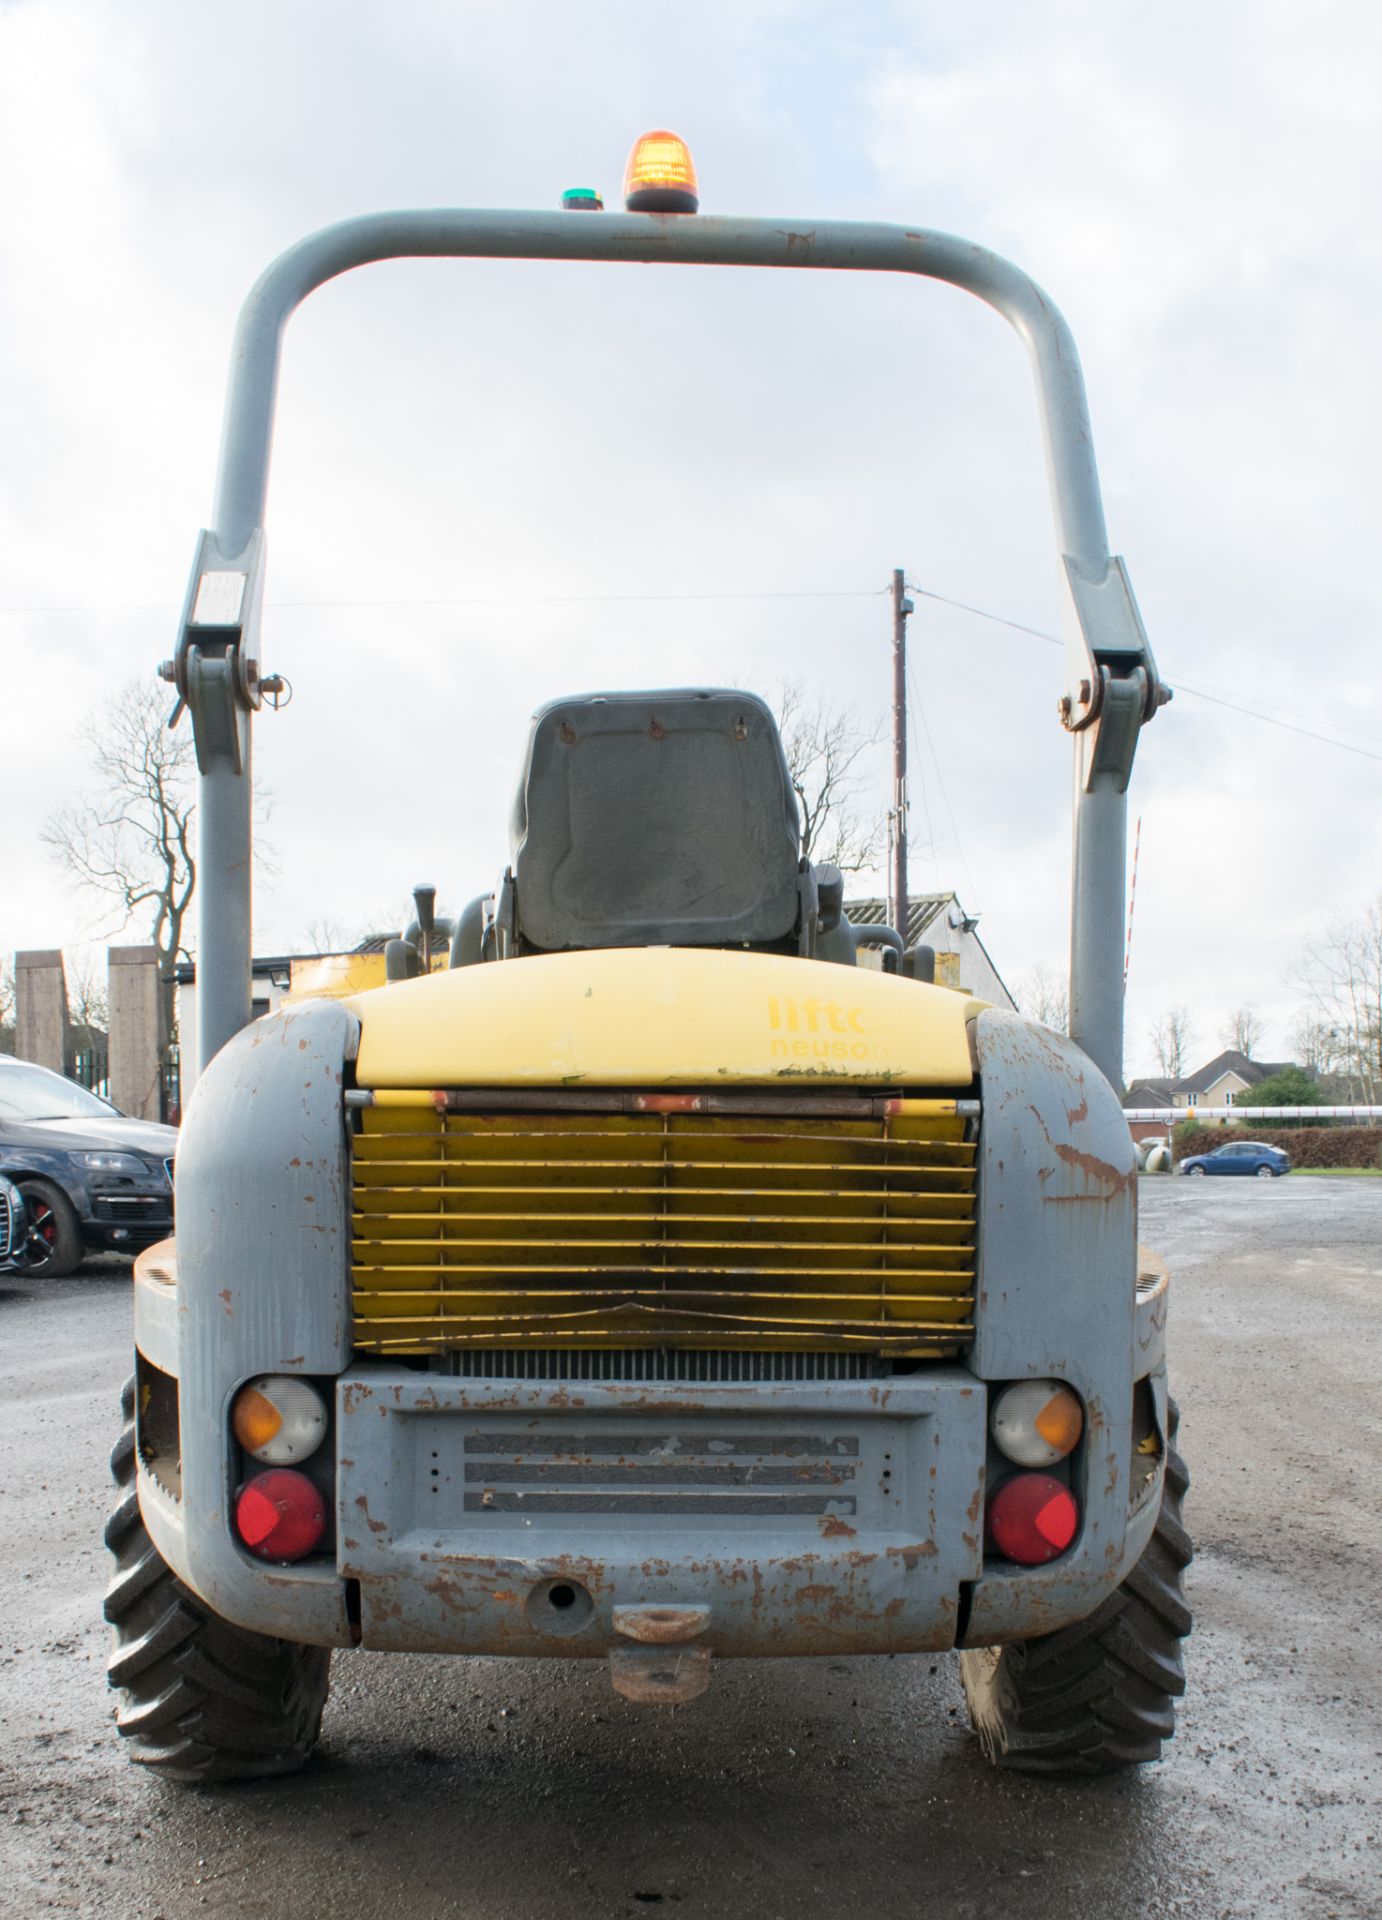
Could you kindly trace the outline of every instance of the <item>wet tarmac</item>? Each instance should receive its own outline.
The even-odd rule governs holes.
[[[993,1773],[968,1735],[953,1658],[727,1664],[702,1699],[676,1711],[636,1709],[613,1696],[599,1667],[355,1655],[339,1657],[320,1761],[298,1779],[196,1794],[165,1787],[129,1766],[110,1725],[100,1608],[105,1460],[130,1347],[128,1269],[107,1261],[43,1286],[0,1279],[3,1458],[0,1587],[0,1913],[184,1919],[349,1914],[353,1920],[631,1916],[1011,1916],[1019,1920],[1141,1920],[1142,1915],[1382,1917],[1382,1536],[1378,1459],[1382,1428],[1382,1181],[1294,1178],[1283,1182],[1143,1180],[1144,1235],[1174,1268],[1172,1372],[1194,1484],[1188,1514],[1200,1547],[1190,1584],[1198,1619],[1180,1733],[1163,1764],[1111,1781],[1056,1786]]]

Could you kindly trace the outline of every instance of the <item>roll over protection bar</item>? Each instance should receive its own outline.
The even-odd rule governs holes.
[[[329,226],[289,248],[261,275],[242,308],[233,347],[212,527],[199,538],[176,654],[162,669],[192,714],[199,768],[198,1071],[251,1016],[251,718],[273,685],[259,674],[258,630],[263,578],[263,522],[283,328],[293,311],[317,286],[359,266],[394,258],[469,257],[718,265],[902,273],[943,281],[977,295],[1008,320],[1028,349],[1036,385],[1052,508],[1061,553],[1067,650],[1061,720],[1074,739],[1076,773],[1070,975],[1071,1035],[1116,1086],[1121,1083],[1127,790],[1139,728],[1170,695],[1159,679],[1122,562],[1109,554],[1082,373],[1070,328],[1043,290],[1016,266],[981,246],[944,233],[875,223],[610,213],[579,221],[563,213],[439,209],[375,214]]]

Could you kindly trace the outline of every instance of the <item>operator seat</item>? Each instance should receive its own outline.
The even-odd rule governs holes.
[[[517,952],[659,945],[753,946],[796,950],[807,894],[814,919],[815,887],[803,870],[799,814],[776,722],[760,697],[735,690],[677,690],[579,695],[547,703],[535,713],[512,816],[512,915]]]

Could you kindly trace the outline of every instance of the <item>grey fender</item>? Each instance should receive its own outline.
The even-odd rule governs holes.
[[[989,1562],[973,1593],[966,1642],[977,1646],[1050,1629],[1090,1613],[1141,1551],[1155,1518],[1155,1502],[1143,1506],[1129,1524],[1133,1380],[1149,1366],[1137,1353],[1137,1173],[1134,1149],[1118,1096],[1096,1066],[1071,1040],[1010,1013],[987,1009],[975,1022],[974,1043],[982,1086],[975,1336],[967,1365],[985,1382],[1047,1376],[1068,1381],[1084,1399],[1088,1424],[1078,1462],[1083,1526],[1073,1549],[1046,1569],[1005,1568]]]
[[[336,1002],[320,1000],[281,1010],[241,1030],[215,1056],[197,1084],[183,1127],[177,1163],[177,1314],[136,1314],[136,1342],[151,1360],[179,1378],[182,1474],[180,1503],[141,1472],[140,1504],[154,1541],[177,1572],[221,1616],[258,1630],[323,1645],[349,1641],[341,1582],[332,1566],[309,1563],[285,1571],[251,1559],[231,1536],[228,1407],[236,1387],[260,1371],[338,1375],[350,1354],[350,1193],[342,1094],[346,1064],[357,1048],[356,1017]]]

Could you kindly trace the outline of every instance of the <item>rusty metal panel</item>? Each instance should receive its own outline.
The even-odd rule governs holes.
[[[353,1300],[356,1349],[384,1355],[515,1344],[554,1347],[684,1346],[868,1351],[931,1359],[958,1353],[969,1335],[974,1267],[975,1149],[964,1117],[892,1101],[879,1117],[826,1120],[791,1114],[736,1118],[660,1106],[652,1112],[453,1112],[439,1098],[428,1107],[366,1107],[353,1151]]]
[[[688,1620],[715,1656],[919,1650],[953,1645],[961,1583],[979,1572],[985,1392],[962,1368],[939,1367],[885,1382],[736,1386],[541,1384],[455,1380],[365,1363],[338,1385],[340,1571],[360,1581],[364,1645],[381,1648],[602,1658],[650,1610]]]
[[[484,1514],[494,1523],[485,1530],[498,1537],[526,1527],[533,1515],[619,1515],[636,1531],[658,1538],[698,1527],[710,1516],[722,1522],[725,1535],[756,1532],[762,1519],[836,1516],[856,1523],[885,1491],[890,1510],[905,1511],[907,1436],[895,1422],[873,1421],[865,1434],[857,1421],[828,1419],[784,1425],[781,1418],[744,1417],[727,1430],[700,1422],[623,1425],[589,1422],[570,1414],[552,1417],[537,1434],[501,1417],[468,1425],[460,1436],[461,1457],[427,1480],[426,1516],[444,1527],[462,1524],[465,1515]],[[419,1422],[416,1445],[428,1451],[430,1440],[454,1446],[455,1422],[438,1416]]]
[[[1139,1267],[1136,1291],[1135,1356],[1135,1378],[1165,1371],[1166,1332],[1169,1302],[1169,1272],[1161,1258],[1144,1248],[1139,1250]]]
[[[346,1064],[359,1025],[339,1003],[314,1001],[270,1015],[234,1036],[208,1066],[192,1097],[179,1146],[176,1285],[142,1283],[135,1296],[135,1343],[181,1383],[182,1505],[169,1501],[141,1465],[138,1482],[141,1510],[156,1546],[180,1578],[224,1618],[266,1633],[314,1644],[350,1643],[342,1580],[328,1561],[278,1569],[253,1560],[232,1536],[228,1404],[235,1387],[258,1372],[336,1374],[349,1359],[348,1162],[340,1099]]]
[[[985,1645],[1042,1632],[1089,1614],[1130,1565],[1144,1538],[1142,1515],[1131,1524],[1129,1474],[1133,1382],[1139,1370],[1134,1358],[1137,1305],[1137,1173],[1131,1138],[1116,1095],[1096,1066],[1073,1042],[1012,1015],[991,1010],[978,1016],[976,1038],[984,1107],[980,1152],[976,1335],[965,1364],[988,1381],[1046,1377],[1069,1381],[1087,1409],[1085,1436],[1074,1464],[1082,1527],[1071,1550],[1046,1568],[1020,1569],[990,1559],[974,1590],[966,1645]]]

